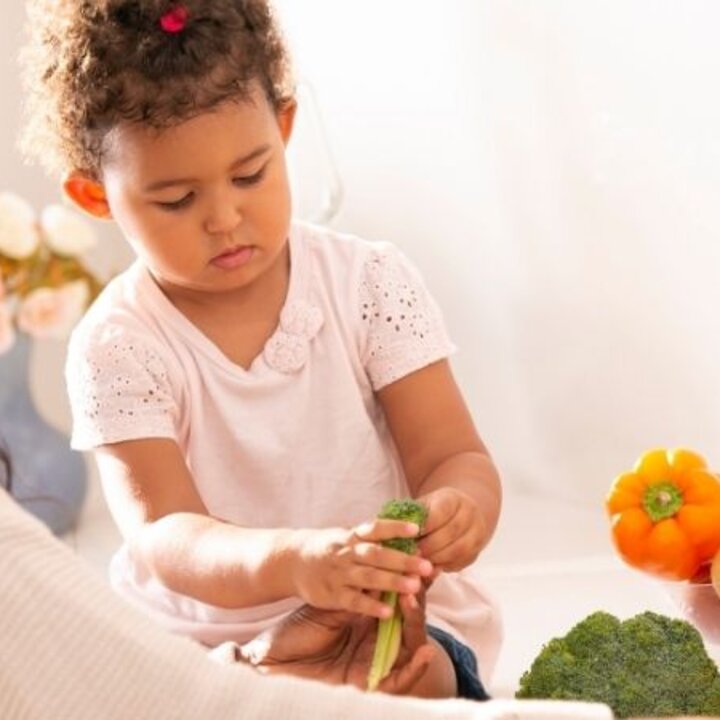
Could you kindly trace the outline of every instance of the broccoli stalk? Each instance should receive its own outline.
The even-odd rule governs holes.
[[[381,600],[392,609],[392,615],[388,618],[379,620],[375,649],[368,677],[368,690],[372,691],[376,690],[381,681],[389,674],[397,659],[401,645],[402,631],[402,614],[398,601],[397,593],[392,591],[382,593]],[[411,499],[387,501],[377,516],[381,519],[392,519],[415,523],[422,529],[427,516],[427,510],[423,504]],[[395,538],[383,542],[384,546],[410,554],[415,554],[417,547],[416,540],[412,538]]]
[[[717,715],[720,711],[720,675],[714,662],[708,657],[700,634],[690,623],[651,612],[645,612],[622,622],[607,612],[595,612],[576,625],[563,637],[553,639],[545,645],[526,673],[522,676],[516,698],[569,699],[601,702],[610,706],[616,718]]]

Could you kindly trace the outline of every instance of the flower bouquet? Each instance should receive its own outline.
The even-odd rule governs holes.
[[[14,345],[18,330],[34,338],[65,338],[85,311],[103,285],[79,257],[96,244],[94,229],[80,214],[58,204],[48,205],[37,218],[31,205],[20,196],[9,192],[0,193],[0,355],[9,351]]]

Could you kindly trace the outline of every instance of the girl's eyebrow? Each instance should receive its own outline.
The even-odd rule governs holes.
[[[255,149],[245,156],[239,158],[231,164],[230,169],[233,170],[238,168],[264,154],[271,149],[270,144],[263,144]]]
[[[195,183],[197,180],[193,178],[175,178],[173,179],[166,179],[157,181],[150,184],[144,188],[144,192],[155,192],[167,188],[177,186],[183,186]],[[230,171],[235,170],[262,155],[272,148],[269,144],[263,144],[253,150],[249,153],[235,160],[230,166]]]

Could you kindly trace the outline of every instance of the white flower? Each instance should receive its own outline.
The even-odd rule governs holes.
[[[11,349],[15,341],[16,336],[12,320],[12,315],[8,303],[0,303],[0,356]]]
[[[18,195],[8,192],[0,193],[0,253],[12,259],[21,260],[26,258],[33,254],[37,247],[40,239],[35,224],[35,214],[31,205]]]
[[[97,243],[94,229],[80,214],[58,204],[54,204],[46,207],[41,214],[40,224],[45,234],[45,238],[48,245],[55,253],[66,256],[74,256],[79,255],[93,247]]]
[[[83,314],[89,298],[89,288],[85,280],[78,280],[56,289],[44,287],[34,290],[24,298],[18,310],[17,319],[18,328],[36,338],[54,338],[61,339],[66,337]]]

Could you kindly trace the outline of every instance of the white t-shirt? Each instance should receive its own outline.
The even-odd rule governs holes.
[[[306,224],[293,223],[289,238],[291,265],[288,291],[277,329],[247,370],[234,363],[168,300],[139,260],[107,286],[72,335],[66,371],[74,422],[72,447],[84,451],[103,444],[148,437],[173,438],[181,448],[202,500],[212,516],[246,527],[348,527],[374,517],[385,500],[409,494],[403,470],[375,391],[409,373],[451,354],[455,350],[445,331],[441,315],[417,272],[393,245],[365,241]],[[226,640],[245,641],[300,605],[296,597],[255,607],[229,610],[212,606],[167,589],[122,547],[112,559],[110,574],[114,587],[173,629],[212,646]],[[474,647],[487,672],[498,650],[499,634],[495,610],[469,572],[440,576],[429,593],[429,619]]]

